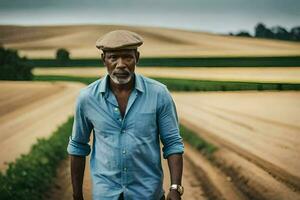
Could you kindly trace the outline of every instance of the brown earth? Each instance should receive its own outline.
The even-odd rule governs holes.
[[[40,82],[24,82],[0,81],[0,132],[0,170],[4,171],[7,167],[6,163],[13,161],[22,153],[27,153],[30,149],[31,145],[35,143],[37,138],[46,137],[50,136],[60,124],[67,120],[67,118],[73,114],[75,98],[77,96],[79,89],[85,85],[78,83],[64,83],[58,82],[54,83]]]
[[[228,92],[224,93],[212,92],[204,93],[173,93],[179,115],[182,121],[197,128],[199,134],[205,135],[213,141],[248,159],[269,172],[283,181],[297,188],[300,186],[300,175],[299,171],[300,167],[300,139],[299,135],[300,129],[300,121],[299,114],[300,108],[300,92]]]
[[[145,68],[141,67],[137,67],[136,72],[144,75],[150,77],[158,77],[177,78],[181,79],[202,80],[232,81],[238,81],[261,82],[300,83],[300,67],[284,67],[280,68],[276,67],[224,67],[212,68],[214,67],[205,68],[185,67],[187,68],[161,67],[147,67]],[[107,73],[104,67],[76,68],[62,67],[56,68],[35,68],[32,72],[36,75],[52,75],[71,76],[92,77],[98,77],[102,76]]]
[[[70,167],[69,158],[62,163],[62,164],[58,170],[58,175],[56,178],[55,184],[52,189],[48,192],[46,200],[53,200],[57,199],[64,200],[72,200],[72,189],[70,173]],[[183,199],[188,200],[206,200],[208,199],[202,188],[202,184],[198,177],[193,174],[197,172],[188,160],[184,160],[183,184],[185,187],[185,194],[183,195]],[[89,162],[89,157],[87,157],[86,162],[85,174],[84,179],[83,189],[84,195],[85,200],[92,200],[92,190],[90,173]],[[163,167],[165,176],[164,179],[164,190],[167,192],[170,185],[169,174],[168,168],[166,159],[162,161]]]
[[[206,57],[213,56],[272,56],[295,55],[300,55],[300,44],[295,42],[281,41],[262,39],[235,37],[215,34],[203,32],[189,31],[174,29],[151,27],[118,26],[106,25],[79,25],[77,26],[0,26],[0,42],[6,47],[20,50],[21,55],[33,58],[54,58],[57,48],[65,48],[70,51],[72,57],[81,58],[95,58],[99,57],[99,52],[95,46],[97,38],[110,31],[118,29],[127,29],[138,33],[142,35],[144,39],[144,45],[140,48],[141,52],[144,57],[189,57],[202,56]]]

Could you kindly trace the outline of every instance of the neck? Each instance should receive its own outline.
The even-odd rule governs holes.
[[[125,92],[129,92],[133,89],[135,81],[135,76],[133,76],[131,80],[128,83],[124,84],[118,84],[114,83],[111,79],[109,79],[110,87],[113,92],[121,93]]]

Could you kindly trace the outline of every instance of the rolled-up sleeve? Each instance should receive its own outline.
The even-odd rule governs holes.
[[[86,97],[81,93],[78,97],[76,102],[74,119],[72,131],[72,135],[70,136],[68,145],[67,150],[70,155],[85,156],[89,155],[89,154],[91,150],[89,143],[90,139],[90,135],[93,128],[92,124],[87,117],[84,108],[86,103],[85,102]]]
[[[158,126],[159,130],[160,138],[163,144],[163,157],[166,159],[169,155],[179,153],[183,153],[184,151],[184,146],[180,134],[178,122],[178,118],[175,104],[169,92],[166,87],[165,87],[160,94],[159,99],[160,99],[158,103]]]

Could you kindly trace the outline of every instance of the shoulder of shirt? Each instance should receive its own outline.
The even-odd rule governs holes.
[[[99,79],[97,79],[97,80],[91,83],[85,87],[81,89],[80,90],[78,97],[78,98],[82,100],[87,97],[92,96],[98,92],[98,89],[103,78]]]
[[[168,91],[167,86],[160,82],[150,78],[144,76],[139,74],[139,75],[145,84],[146,85],[149,87],[151,87],[157,91],[164,92],[162,91],[167,91],[167,89]]]

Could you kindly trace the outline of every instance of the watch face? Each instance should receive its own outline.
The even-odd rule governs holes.
[[[184,188],[180,185],[173,184],[175,185],[171,185],[170,190],[173,189],[179,192],[180,195],[182,195],[184,191]]]

